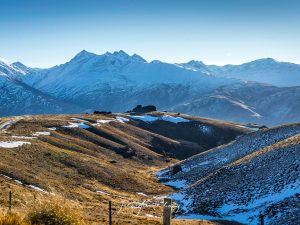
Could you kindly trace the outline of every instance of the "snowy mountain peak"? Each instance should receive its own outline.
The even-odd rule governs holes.
[[[4,58],[0,56],[0,65],[9,65],[10,64],[9,61]]]
[[[13,66],[15,68],[27,70],[29,67],[25,66],[23,63],[19,62],[15,62],[10,65]]]
[[[136,54],[134,54],[131,56],[124,51],[122,50],[118,50],[120,51],[116,51],[112,53],[106,53],[106,56],[112,56],[117,59],[123,61],[127,61],[142,62],[146,62],[146,60],[142,58],[142,57]]]
[[[136,54],[134,54],[131,56],[124,51],[123,50],[112,52],[114,53],[108,52],[106,52],[106,53],[102,55],[98,55],[87,51],[85,50],[83,50],[75,56],[70,62],[77,64],[78,63],[82,61],[82,62],[86,62],[91,60],[91,58],[93,62],[104,62],[111,63],[111,61],[115,61],[116,60],[120,62],[145,62],[147,61],[140,56]]]
[[[90,52],[89,52],[85,50],[83,50],[76,55],[75,56],[71,61],[73,62],[77,62],[90,59],[91,58],[98,55],[95,54]]]
[[[210,74],[210,71],[208,67],[201,61],[192,60],[186,63],[176,64],[179,66],[189,70],[198,71],[206,74]]]
[[[3,76],[7,77],[12,75],[13,73],[14,75],[15,69],[11,67],[9,62],[5,59],[0,56],[0,75]]]
[[[154,64],[163,63],[162,61],[158,60],[152,60],[150,63]]]
[[[205,66],[205,64],[201,61],[192,60],[186,63],[187,64],[195,66]]]
[[[261,59],[255,60],[251,62],[247,63],[250,64],[257,64],[262,65],[267,64],[265,65],[271,64],[275,64],[279,62],[272,58],[263,58]]]
[[[135,61],[146,62],[147,62],[145,59],[140,56],[136,54],[134,54],[131,56],[134,60],[135,58]]]
[[[12,63],[10,66],[19,72],[24,75],[26,74],[34,71],[38,69],[34,69],[27,66],[20,62],[14,62],[16,63]]]
[[[128,58],[129,56],[125,51],[121,50],[117,51],[114,51],[112,54],[116,56],[121,57]]]

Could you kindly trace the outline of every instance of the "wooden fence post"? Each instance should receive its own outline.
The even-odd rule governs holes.
[[[171,211],[172,199],[168,198],[164,198],[163,213],[163,225],[171,225]]]
[[[259,215],[260,221],[260,225],[264,225],[264,215],[262,214]]]
[[[9,191],[9,213],[11,213],[12,207],[12,193],[13,192]]]
[[[112,203],[113,202],[109,201],[109,225],[112,225]]]

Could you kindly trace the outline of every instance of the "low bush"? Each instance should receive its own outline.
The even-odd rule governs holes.
[[[9,213],[10,214],[1,215],[0,213],[0,225],[29,225],[29,224],[25,222],[22,218],[22,217],[17,214]]]
[[[81,213],[76,206],[71,204],[67,204],[65,200],[58,198],[52,198],[44,200],[40,202],[34,204],[30,209],[27,215],[27,221],[32,225],[83,225],[84,223],[82,218]]]

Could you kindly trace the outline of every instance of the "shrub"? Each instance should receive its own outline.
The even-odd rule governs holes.
[[[24,222],[22,218],[17,214],[15,214],[9,213],[11,214],[1,215],[0,216],[0,225],[28,225],[28,224]]]
[[[33,225],[80,225],[84,224],[81,216],[81,212],[72,205],[66,203],[63,199],[57,198],[50,198],[50,199],[39,202],[32,206],[28,213],[27,218],[28,222]]]
[[[177,173],[182,171],[182,167],[179,165],[175,165],[172,170],[172,174],[175,175]]]
[[[141,106],[143,105],[137,105],[132,111],[132,112],[139,113],[146,113],[150,112],[157,111],[156,107],[153,105]]]

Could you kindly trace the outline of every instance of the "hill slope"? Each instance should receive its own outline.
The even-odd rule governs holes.
[[[47,193],[54,193],[70,200],[79,201],[80,205],[84,210],[90,223],[106,222],[106,209],[108,200],[112,200],[115,212],[114,218],[125,224],[129,223],[140,224],[139,220],[143,220],[142,224],[159,224],[158,220],[152,215],[161,216],[161,195],[171,193],[172,189],[159,183],[153,175],[153,172],[177,162],[181,158],[185,158],[203,151],[213,146],[228,142],[241,135],[252,131],[237,124],[200,118],[158,112],[153,114],[141,115],[118,114],[102,115],[87,115],[34,116],[18,117],[2,117],[0,123],[0,189],[0,207],[6,207],[7,192],[13,189],[14,203],[13,208],[20,210],[32,202],[34,194],[40,198],[47,197]],[[151,207],[143,209],[139,217],[133,217],[132,206],[124,207],[124,213],[116,213],[123,204],[132,204],[140,206],[144,200],[152,203]],[[208,137],[209,143],[204,140],[203,135]],[[193,136],[189,137],[185,134],[193,132]],[[207,133],[208,127],[214,132]],[[144,118],[153,120],[145,122]],[[152,207],[155,202],[156,206]]]
[[[192,218],[205,219],[220,218],[234,220],[248,224],[257,224],[260,212],[264,214],[268,224],[296,224],[300,221],[299,214],[299,207],[300,179],[299,160],[300,138],[300,124],[293,124],[284,126],[266,129],[251,133],[239,138],[231,143],[215,148],[187,159],[172,167],[161,171],[157,174],[164,183],[182,188],[183,189],[179,192],[171,196],[181,204],[181,216],[178,218]]]

